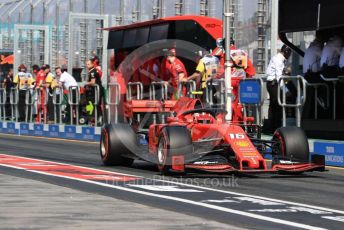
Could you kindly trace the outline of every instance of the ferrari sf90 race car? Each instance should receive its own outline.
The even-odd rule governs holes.
[[[101,159],[105,165],[114,165],[129,166],[137,159],[153,162],[163,174],[182,173],[193,170],[199,170],[217,173],[235,172],[250,173],[300,173],[310,171],[324,171],[324,156],[313,155],[310,160],[308,141],[302,129],[295,127],[285,127],[277,129],[274,134],[272,140],[263,140],[253,133],[260,128],[246,120],[246,124],[229,122],[225,121],[226,112],[221,109],[204,108],[201,102],[197,99],[183,97],[176,101],[170,100],[132,100],[124,103],[124,113],[129,123],[110,124],[103,128],[101,136],[100,149]],[[267,163],[263,156],[269,151],[272,156],[272,163]],[[149,121],[144,124],[132,121],[139,115],[142,120]]]
[[[201,91],[203,104],[195,96],[197,81],[170,81],[181,78],[166,73],[167,67],[172,62],[166,63],[167,58],[176,55],[185,66],[184,75],[193,73],[198,65],[194,61],[200,59],[199,52],[214,49],[222,52],[212,52],[224,62],[224,45],[217,42],[223,36],[223,22],[217,19],[198,16],[178,16],[105,29],[110,32],[108,48],[115,50],[114,60],[118,61],[119,67],[111,82],[117,82],[116,90],[108,87],[108,107],[115,105],[108,119],[113,119],[114,123],[106,125],[101,131],[100,154],[104,165],[115,165],[130,166],[136,158],[154,163],[163,174],[182,173],[193,170],[201,170],[209,172],[262,172],[299,173],[316,170],[324,170],[324,157],[313,155],[311,160],[307,139],[303,131],[296,127],[286,127],[276,130],[271,140],[261,139],[261,119],[243,115],[243,105],[262,105],[259,101],[245,103],[239,100],[240,82],[244,76],[253,75],[255,71],[247,71],[249,60],[245,52],[236,52],[237,56],[231,55],[232,70],[242,74],[235,74],[237,80],[231,77],[233,92],[232,97],[228,93],[225,82],[226,76],[222,77],[226,66],[220,60],[217,67],[213,62],[210,69],[205,68],[208,76],[206,80],[206,92]],[[164,68],[152,77],[148,81],[141,78],[145,74],[140,74],[145,69],[150,69],[147,60],[159,60]],[[233,119],[229,121],[225,120],[226,112],[222,109],[228,100],[232,100]],[[257,86],[249,86],[248,95],[261,95],[252,91]],[[267,163],[263,156],[268,153],[272,155],[272,162]],[[163,48],[170,48],[169,52],[161,54]],[[260,83],[258,92],[262,92]],[[180,98],[172,101],[168,98]]]

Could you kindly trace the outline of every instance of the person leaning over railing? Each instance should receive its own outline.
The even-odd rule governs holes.
[[[86,91],[86,95],[87,101],[91,102],[94,106],[95,100],[95,87],[99,85],[98,99],[99,99],[97,107],[98,117],[102,117],[101,104],[102,100],[102,96],[104,91],[101,80],[99,74],[95,68],[92,59],[91,59],[87,61],[86,65],[88,69],[88,77],[86,85],[85,83]],[[93,117],[94,115],[94,110],[92,115]],[[98,122],[99,124],[99,121],[95,121],[95,123]]]
[[[19,117],[18,121],[20,122],[25,120],[25,110],[26,106],[25,104],[26,98],[26,94],[27,90],[33,89],[35,86],[35,81],[31,74],[27,73],[27,69],[25,65],[21,64],[18,69],[19,73],[14,77],[13,83],[15,84],[19,91],[19,101],[18,103]],[[28,112],[30,113],[30,109]]]
[[[194,73],[185,80],[191,81],[189,80],[195,80],[200,79],[201,85],[200,87],[202,92],[202,99],[203,103],[206,103],[206,99],[207,81],[216,75],[218,71],[219,63],[219,59],[209,53],[206,53],[200,60],[196,68],[196,69],[195,73]],[[213,91],[216,92],[215,88]]]
[[[64,90],[65,96],[68,95],[69,91],[70,87],[77,87],[78,85],[74,77],[67,72],[62,70],[62,68],[60,67],[56,67],[55,70],[57,81],[58,79],[59,86],[63,88]],[[70,115],[71,117],[70,110],[70,105],[68,102],[68,100],[66,100],[67,102],[66,111],[66,115],[64,121],[67,122],[70,120]]]

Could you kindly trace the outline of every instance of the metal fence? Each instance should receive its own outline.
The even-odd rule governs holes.
[[[287,126],[287,125],[286,118],[287,120],[286,108],[295,108],[296,125],[297,127],[301,127],[301,115],[302,109],[306,101],[306,82],[302,76],[284,76],[279,79],[278,84],[278,103],[282,108],[282,116],[283,114],[282,121],[283,127]],[[285,86],[287,81],[294,81],[292,80],[296,81],[296,91],[297,93],[296,98],[296,102],[294,103],[288,103],[287,100],[287,90]]]
[[[96,85],[97,86],[89,86],[85,87],[85,92],[81,94],[79,86],[70,87],[67,93],[63,88],[58,86],[51,90],[39,88],[22,91],[15,88],[8,90],[0,87],[0,121],[24,122],[28,123],[47,124],[65,124],[78,125],[103,126],[103,110],[98,108],[104,108],[100,87]]]

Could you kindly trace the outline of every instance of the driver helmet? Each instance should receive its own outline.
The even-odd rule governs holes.
[[[224,39],[222,38],[218,38],[216,41],[216,46],[218,47],[222,47],[220,48],[224,47],[224,43],[223,45],[224,41]]]
[[[231,50],[231,59],[234,65],[237,67],[241,68],[246,69],[248,64],[248,56],[246,52],[242,50],[238,49],[236,50]]]

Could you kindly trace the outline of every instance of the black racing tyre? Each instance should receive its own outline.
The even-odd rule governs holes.
[[[123,156],[134,155],[137,145],[136,135],[128,124],[109,124],[102,129],[100,145],[100,153],[101,159],[105,165],[110,166],[114,165],[119,166],[131,166],[134,160],[130,158]]]
[[[284,158],[290,159],[294,161],[309,162],[309,146],[307,138],[305,132],[301,128],[295,127],[283,127],[276,130],[274,134],[273,139],[277,144],[273,149],[273,153],[278,156]]]
[[[190,131],[186,127],[178,126],[169,126],[162,129],[159,140],[157,151],[157,162],[159,170],[161,173],[166,175],[171,174],[172,164],[172,156],[177,155],[184,155],[184,157],[192,153],[193,149],[192,141]]]

